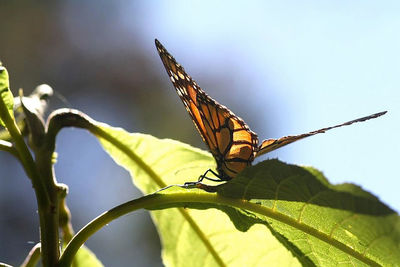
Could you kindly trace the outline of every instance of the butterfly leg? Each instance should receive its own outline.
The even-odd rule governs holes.
[[[199,183],[201,182],[205,179],[212,181],[219,182],[223,181],[220,177],[220,175],[215,172],[211,169],[208,169],[204,174],[199,177],[198,181]],[[207,177],[207,173],[208,173],[210,172],[215,175],[219,179],[215,179]]]
[[[208,192],[217,192],[217,190],[218,186],[207,185],[202,183],[203,180],[206,179],[212,181],[219,182],[224,181],[219,177],[221,176],[209,168],[204,174],[199,177],[198,181],[194,182],[185,182],[183,186],[183,187],[191,189],[192,188],[196,188],[204,190]],[[210,172],[220,179],[215,179],[207,177],[207,174]]]
[[[204,174],[199,176],[198,180],[195,182],[186,182],[185,181],[184,186],[191,187],[197,187],[198,184],[202,184],[200,183],[205,179],[212,181],[219,182],[224,181],[218,177],[220,176],[217,173],[210,169],[208,169]],[[215,179],[207,177],[207,174],[210,172],[215,175],[215,176],[219,178],[219,179]]]

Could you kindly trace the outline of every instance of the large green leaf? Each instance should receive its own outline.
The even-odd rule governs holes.
[[[5,108],[12,118],[13,118],[13,104],[14,106],[13,100],[13,96],[9,87],[9,80],[8,73],[5,67],[1,66],[1,63],[0,66],[0,101],[1,101],[0,105]],[[0,116],[0,125],[5,126],[4,122]]]
[[[397,214],[371,194],[352,184],[331,185],[317,170],[310,168],[303,168],[293,165],[285,164],[276,160],[263,162],[242,172],[240,176],[226,184],[219,186],[218,193],[226,197],[239,198],[261,206],[261,212],[251,212],[251,215],[260,220],[269,223],[274,230],[286,238],[314,263],[321,266],[345,264],[355,266],[360,266],[362,262],[372,265],[376,264],[385,265],[400,265],[400,220]],[[248,217],[248,209],[241,213]],[[270,219],[276,216],[277,220]]]
[[[363,265],[393,265],[400,264],[400,225],[399,216],[373,196],[355,185],[347,184],[334,186],[329,184],[322,174],[314,169],[285,164],[276,160],[269,160],[247,169],[230,182],[211,189],[219,193],[210,193],[196,189],[199,194],[216,194],[215,200],[207,203],[193,203],[189,201],[172,205],[185,208],[153,211],[152,214],[162,239],[164,263],[169,266],[288,266],[301,264],[310,266]],[[210,154],[172,140],[160,140],[147,135],[127,133],[123,130],[102,125],[102,129],[114,139],[113,144],[100,138],[101,142],[106,150],[116,162],[130,171],[134,182],[144,193],[151,193],[169,184],[181,184],[188,181],[195,181],[197,177],[210,167],[214,167],[215,163]],[[179,188],[171,188],[160,192],[160,194],[183,194],[190,190]]]
[[[168,266],[222,266],[226,265],[233,266],[272,266],[299,266],[298,260],[284,247],[280,243],[264,225],[256,225],[245,233],[238,231],[225,213],[215,209],[201,210],[179,208],[181,209],[169,209],[152,212],[152,217],[160,234],[163,248],[162,255],[164,263]],[[148,135],[138,134],[130,134],[121,129],[103,126],[102,129],[124,144],[115,146],[100,138],[101,143],[117,162],[129,170],[133,178],[134,183],[145,193],[151,193],[169,184],[181,184],[187,181],[194,181],[207,169],[215,166],[215,161],[208,153],[184,144],[171,140],[160,140]]]

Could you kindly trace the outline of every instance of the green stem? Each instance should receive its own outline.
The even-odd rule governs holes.
[[[74,257],[78,250],[84,243],[88,238],[107,224],[116,219],[128,213],[139,209],[146,208],[150,208],[159,204],[163,201],[159,201],[163,196],[155,194],[146,196],[127,202],[116,207],[102,214],[93,220],[89,223],[76,234],[68,244],[65,249],[60,258],[58,267],[65,267],[70,266]]]
[[[60,255],[59,242],[59,205],[61,192],[64,191],[63,187],[56,183],[53,169],[52,156],[54,149],[49,149],[47,146],[35,151],[35,153],[37,168],[41,174],[42,180],[45,184],[50,199],[47,203],[39,208],[41,241],[42,251],[42,260],[44,266],[55,266],[57,263]]]
[[[64,243],[68,243],[72,238],[74,234],[74,231],[71,222],[71,214],[69,209],[66,203],[66,199],[64,195],[63,197],[60,198],[59,207],[59,225],[61,229],[63,241]]]
[[[46,184],[46,180],[42,179],[41,173],[36,164],[15,121],[12,117],[3,101],[0,101],[0,116],[3,121],[15,144],[15,148],[18,153],[18,157],[22,164],[27,175],[31,180],[36,196],[38,207],[40,230],[42,261],[43,266],[53,266],[57,263],[59,255],[58,236],[58,217],[56,221],[54,216],[58,216],[56,205],[57,202],[54,196],[54,190],[49,190],[48,184]]]
[[[15,144],[15,148],[18,153],[20,159],[25,171],[27,175],[31,180],[34,188],[37,193],[40,193],[38,197],[38,202],[45,203],[49,199],[44,185],[41,181],[39,173],[36,167],[35,163],[29,150],[17,125],[15,121],[11,116],[4,102],[0,101],[0,116],[2,119]]]

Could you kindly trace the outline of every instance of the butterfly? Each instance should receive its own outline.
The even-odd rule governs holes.
[[[215,181],[227,181],[233,178],[246,167],[251,165],[254,159],[259,156],[296,141],[316,134],[323,133],[331,129],[353,124],[375,118],[384,115],[386,111],[353,120],[337,125],[321,129],[298,135],[284,137],[276,139],[267,139],[258,144],[258,138],[257,134],[253,132],[243,120],[237,116],[226,107],[220,104],[203,91],[193,79],[186,73],[184,69],[168,52],[156,38],[155,43],[158,52],[166,70],[178,94],[201,136],[215,159],[217,164],[216,172],[210,169],[200,176],[199,182],[205,178]],[[218,179],[213,179],[206,176],[209,172],[213,173]]]

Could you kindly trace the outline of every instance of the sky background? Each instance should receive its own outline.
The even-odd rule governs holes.
[[[400,182],[396,169],[399,160],[400,104],[400,36],[400,1],[252,1],[246,4],[229,1],[101,1],[60,1],[55,3],[23,4],[3,1],[0,5],[0,35],[0,59],[8,69],[14,94],[22,87],[27,95],[37,84],[48,83],[68,100],[68,107],[79,109],[97,120],[135,132],[151,134],[160,138],[171,138],[206,149],[167,76],[154,46],[154,38],[158,39],[208,94],[244,119],[261,140],[306,132],[386,110],[388,114],[377,119],[334,130],[294,143],[264,156],[260,160],[276,158],[289,163],[312,166],[322,171],[331,183],[352,182],[371,192],[396,211],[400,211],[399,193]],[[58,180],[69,185],[68,204],[72,212],[74,228],[78,230],[96,216],[118,204],[141,195],[132,185],[129,175],[105,154],[95,138],[78,129],[65,129],[57,139],[58,162],[55,167]],[[0,212],[7,215],[0,217],[0,261],[18,265],[38,238],[35,198],[30,184],[16,160],[1,152],[2,172],[0,183]],[[159,238],[147,212],[141,211],[114,222],[91,238],[87,244],[106,266],[126,266],[133,261],[139,266],[161,266]],[[53,109],[67,106],[55,97],[50,104]]]

